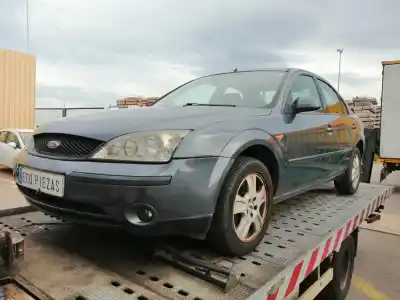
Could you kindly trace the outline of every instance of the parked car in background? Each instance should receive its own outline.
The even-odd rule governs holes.
[[[208,239],[217,250],[226,255],[244,255],[255,249],[265,235],[274,203],[296,196],[329,181],[333,181],[339,194],[354,194],[359,187],[364,138],[362,124],[331,85],[321,77],[307,71],[295,69],[269,69],[253,71],[237,71],[207,76],[190,81],[166,94],[150,107],[115,110],[59,120],[38,128],[26,148],[19,155],[14,174],[17,185],[30,203],[47,213],[78,222],[123,227],[138,235],[155,235],[176,234]]]
[[[0,130],[0,166],[4,166],[8,168],[13,168],[15,163],[16,158],[19,152],[24,148],[28,141],[32,136],[33,130],[29,129],[17,129],[14,128],[10,129],[4,129]]]

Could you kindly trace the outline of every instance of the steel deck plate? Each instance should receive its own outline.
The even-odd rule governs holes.
[[[124,233],[63,223],[58,219],[36,212],[27,213],[0,218],[0,227],[20,231],[25,236],[26,254],[20,265],[20,280],[53,299],[83,300],[122,299],[154,300],[158,299],[225,300],[245,299],[260,288],[304,253],[319,244],[331,230],[343,224],[349,218],[368,205],[375,198],[389,191],[390,187],[379,185],[361,184],[357,196],[339,196],[330,188],[314,191],[276,205],[268,232],[260,246],[251,254],[244,257],[227,258],[214,254],[197,242],[184,240],[193,256],[222,265],[234,264],[241,275],[239,285],[226,293],[216,286],[165,263],[151,258],[155,241],[131,237]],[[30,225],[35,223],[56,223],[51,225]]]

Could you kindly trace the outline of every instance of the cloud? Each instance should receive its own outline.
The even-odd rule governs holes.
[[[5,0],[0,0],[0,49],[20,50],[26,50],[26,14],[24,2],[20,0],[11,1]]]
[[[192,78],[209,73],[245,68],[282,67],[299,67],[313,71],[327,78],[333,85],[337,85],[338,59],[337,47],[344,48],[340,91],[346,99],[360,94],[380,97],[381,60],[398,59],[400,21],[396,14],[400,7],[400,1],[388,0],[383,3],[372,0],[356,1],[332,0],[319,1],[315,0],[292,1],[288,0],[255,0],[249,1],[213,0],[192,1],[176,0],[154,0],[150,1],[128,0],[29,0],[29,47],[31,52],[37,56],[37,106],[106,106],[122,97],[136,95],[157,96]],[[26,51],[26,0],[0,0],[0,47]]]

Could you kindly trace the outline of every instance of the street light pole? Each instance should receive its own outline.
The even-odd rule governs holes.
[[[26,0],[26,50],[28,54],[29,52],[29,0]]]
[[[339,59],[338,74],[337,91],[339,92],[340,87],[341,71],[341,63],[342,53],[344,49],[337,48],[337,52],[339,52]]]

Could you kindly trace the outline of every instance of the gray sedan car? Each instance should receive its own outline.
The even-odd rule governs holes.
[[[253,250],[261,241],[267,229],[273,204],[314,188],[322,183],[333,181],[340,194],[352,194],[357,191],[360,179],[362,153],[364,148],[363,128],[360,121],[349,109],[335,89],[324,79],[307,71],[295,69],[270,69],[266,70],[238,71],[207,76],[192,80],[161,97],[152,107],[115,110],[63,119],[38,127],[27,147],[20,153],[14,172],[18,188],[30,203],[48,214],[86,224],[114,226],[124,228],[137,235],[182,235],[207,240],[220,252],[227,255],[243,255]]]

